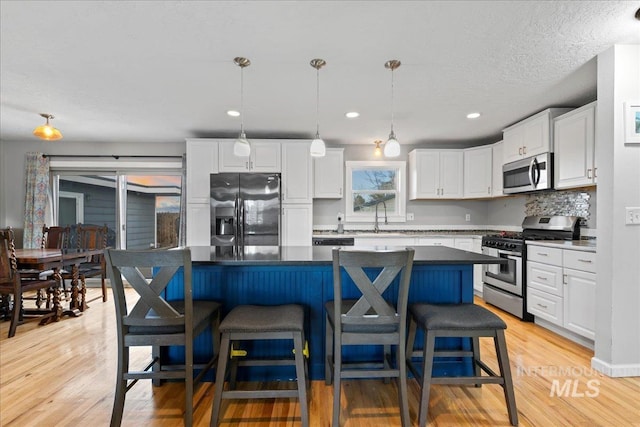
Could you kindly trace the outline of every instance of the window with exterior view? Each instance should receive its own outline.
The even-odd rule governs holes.
[[[346,202],[347,206],[346,221],[374,221],[376,206],[378,207],[378,216],[384,219],[385,213],[389,222],[405,222],[405,162],[383,162],[349,161],[346,165],[347,177],[346,175],[347,185]]]

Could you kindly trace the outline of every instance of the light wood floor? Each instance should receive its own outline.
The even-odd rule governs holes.
[[[0,426],[103,426],[109,424],[115,380],[116,349],[113,302],[94,301],[81,318],[67,318],[44,327],[33,323],[19,326],[15,338],[6,339],[9,322],[0,322]],[[591,351],[530,323],[524,323],[501,312],[508,324],[507,338],[521,426],[640,426],[640,378],[607,378],[590,370]],[[428,421],[435,426],[509,426],[501,387],[487,384],[481,388],[436,385],[432,387]],[[399,426],[399,415],[395,383],[385,384],[375,379],[343,382],[343,426]],[[182,426],[183,387],[182,383],[171,383],[155,388],[147,381],[141,381],[127,394],[123,426]],[[251,403],[224,403],[222,425],[280,426],[299,425],[299,410],[296,400],[280,400]],[[332,388],[320,380],[312,383],[310,408],[311,426],[328,426],[331,418]],[[200,403],[194,414],[196,426],[208,426],[214,389],[212,383],[200,388],[196,396]],[[419,390],[415,381],[409,380],[411,419],[416,421]],[[491,367],[496,368],[491,341],[482,339],[483,352]],[[571,380],[571,388],[563,397],[552,392],[553,382],[563,385]],[[149,352],[143,349],[133,357],[142,366]],[[96,296],[98,289],[89,289]]]

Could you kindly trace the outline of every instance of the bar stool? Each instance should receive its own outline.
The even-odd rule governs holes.
[[[410,305],[409,309],[411,318],[407,343],[407,365],[417,379],[421,377],[421,394],[419,414],[419,427],[425,427],[427,419],[430,389],[431,384],[464,384],[480,386],[486,383],[499,384],[503,387],[510,423],[515,426],[519,423],[504,332],[506,325],[503,320],[489,310],[474,304],[444,304],[438,305],[419,303]],[[459,377],[432,377],[434,357],[473,357],[475,376]],[[437,337],[472,337],[472,349],[468,351],[435,351],[435,342]],[[494,372],[480,358],[479,337],[492,337],[494,341],[500,374]],[[414,351],[414,344],[417,326],[425,331],[422,351]],[[422,377],[412,362],[412,357],[422,357]],[[481,370],[489,374],[482,377]]]
[[[219,327],[221,338],[220,350],[216,374],[216,386],[212,413],[210,423],[211,427],[217,426],[222,399],[254,399],[283,398],[298,398],[300,403],[301,422],[304,427],[309,425],[307,394],[307,369],[304,354],[305,349],[304,328],[304,311],[302,305],[292,304],[273,306],[243,305],[234,307],[224,318]],[[296,366],[297,388],[288,390],[271,389],[249,390],[235,390],[237,366],[271,366],[273,365],[292,365]],[[282,340],[291,339],[294,345],[294,357],[278,359],[243,359],[238,361],[234,358],[230,372],[229,389],[224,390],[224,382],[227,375],[228,362],[231,355],[233,342],[241,340]]]

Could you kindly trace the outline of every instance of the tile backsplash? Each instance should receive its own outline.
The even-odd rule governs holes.
[[[536,215],[556,215],[577,216],[582,218],[581,226],[586,226],[590,217],[591,195],[588,191],[570,190],[559,190],[561,191],[543,192],[526,195],[525,208],[525,213],[527,216]]]

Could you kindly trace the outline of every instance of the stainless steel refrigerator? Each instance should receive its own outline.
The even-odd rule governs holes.
[[[280,211],[281,207],[280,188],[280,174],[244,173],[221,173],[210,175],[211,213],[211,245],[220,247],[241,248],[245,246],[278,246],[280,242]]]

